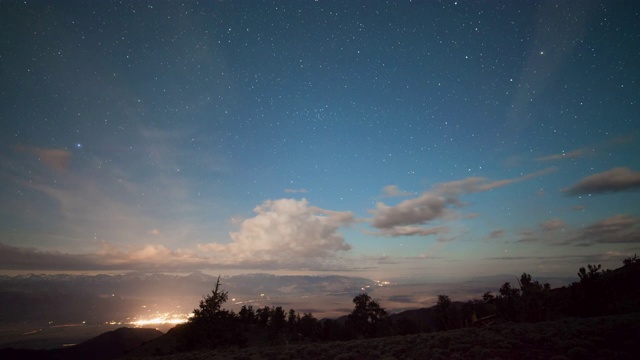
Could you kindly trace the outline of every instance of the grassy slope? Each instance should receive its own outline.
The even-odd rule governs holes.
[[[230,349],[202,352],[194,352],[147,358],[161,360],[239,359],[520,359],[636,359],[640,341],[640,313],[626,315],[581,319],[572,318],[553,322],[530,324],[503,324],[485,328],[470,328],[438,333],[423,334],[341,342],[321,343],[240,349]]]

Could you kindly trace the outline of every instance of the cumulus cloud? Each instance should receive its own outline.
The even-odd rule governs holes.
[[[577,183],[570,187],[562,190],[564,192],[569,195],[598,194],[598,193],[617,192],[631,190],[635,190],[640,188],[640,172],[636,172],[626,167],[618,167],[607,171],[585,177]]]
[[[544,231],[551,231],[561,229],[565,227],[566,226],[565,222],[560,219],[556,218],[545,221],[545,222],[539,224],[540,228]]]
[[[480,177],[472,177],[461,180],[437,184],[431,190],[413,198],[407,199],[394,206],[390,206],[378,201],[375,209],[369,210],[373,214],[372,225],[380,230],[379,234],[393,236],[407,235],[409,236],[433,234],[433,228],[420,228],[416,225],[421,225],[437,219],[443,219],[452,212],[447,207],[453,205],[460,205],[459,195],[487,191],[554,172],[556,168],[549,168],[540,171],[528,174],[515,178],[493,181]],[[394,191],[395,187],[389,190]]]
[[[300,268],[305,267],[321,267],[324,260],[333,257],[337,252],[351,250],[350,246],[338,231],[339,228],[355,221],[353,213],[328,210],[310,206],[306,199],[280,199],[276,200],[268,200],[254,209],[255,216],[245,220],[241,223],[239,231],[230,233],[232,242],[227,244],[215,243],[199,244],[201,250],[215,252],[223,263],[230,263],[260,267]]]

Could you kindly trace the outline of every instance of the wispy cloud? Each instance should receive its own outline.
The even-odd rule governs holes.
[[[534,260],[540,262],[555,261],[562,260],[563,262],[568,260],[573,263],[582,265],[589,263],[595,263],[616,260],[632,255],[615,251],[607,251],[602,253],[567,255],[529,255],[507,256],[488,257],[484,259],[491,260],[518,261]]]
[[[21,145],[17,145],[12,148],[18,152],[31,154],[32,155],[49,169],[56,171],[63,172],[68,170],[73,155],[69,150],[65,149],[43,148],[23,146]]]
[[[542,223],[538,226],[544,231],[552,231],[565,228],[566,227],[566,223],[560,219],[558,218],[553,218]]]
[[[634,136],[621,136],[587,148],[580,148],[569,151],[564,151],[557,153],[538,157],[534,159],[537,162],[550,162],[571,159],[577,159],[595,155],[595,154],[603,152],[608,149],[614,147],[634,141]]]
[[[416,197],[405,200],[394,206],[389,206],[382,202],[377,202],[375,209],[369,210],[373,214],[372,225],[379,230],[380,235],[398,236],[433,235],[436,228],[421,228],[417,226],[439,219],[443,219],[452,212],[447,206],[460,205],[459,197],[463,194],[483,192],[495,189],[544,175],[553,172],[556,168],[549,168],[540,171],[528,174],[515,178],[493,181],[480,177],[472,177],[461,180],[437,184],[430,190]]]
[[[582,246],[591,246],[597,244],[632,243],[640,243],[640,218],[629,214],[618,214],[592,223],[580,228],[571,228],[562,220],[555,218],[539,224],[538,230],[524,230],[520,232],[521,239],[515,242],[519,243],[525,243],[544,242],[552,245],[565,246],[569,245]],[[562,232],[554,232],[552,237],[547,233],[562,229]]]
[[[388,185],[383,188],[383,197],[401,197],[414,195],[413,193],[405,191],[400,190],[396,185]]]
[[[440,226],[428,228],[425,228],[417,226],[395,226],[391,228],[384,228],[372,234],[379,236],[389,236],[393,237],[404,236],[423,236],[436,235],[446,233],[450,230],[448,226]]]
[[[300,189],[297,189],[287,188],[283,190],[285,191],[283,192],[292,194],[301,193],[307,193],[309,192],[305,189],[304,188]]]
[[[514,178],[493,181],[480,177],[471,177],[463,180],[455,181],[439,184],[434,187],[435,192],[450,196],[456,196],[465,193],[474,193],[487,191],[506,186],[515,183],[527,180],[548,174],[556,171],[556,167],[551,167],[539,171]]]
[[[591,224],[580,229],[577,235],[569,239],[566,243],[581,245],[591,245],[599,243],[609,244],[614,243],[640,243],[640,218],[626,214],[619,214]]]
[[[626,167],[617,167],[610,170],[585,177],[577,183],[561,191],[569,195],[575,195],[594,194],[635,190],[640,189],[640,172],[636,172]]]
[[[567,152],[563,152],[559,153],[536,158],[535,160],[539,162],[545,162],[561,160],[566,159],[579,158],[585,156],[587,153],[587,149],[581,148],[583,149],[577,149]]]

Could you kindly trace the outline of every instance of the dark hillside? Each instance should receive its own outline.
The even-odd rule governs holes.
[[[121,328],[119,329],[105,333],[75,346],[65,349],[65,358],[72,359],[85,359],[104,360],[118,357],[164,334],[156,329],[134,328]]]
[[[638,345],[640,341],[640,313],[607,317],[579,318],[565,319],[551,322],[531,323],[505,323],[483,328],[469,328],[433,333],[357,340],[320,343],[292,344],[287,346],[259,347],[240,349],[231,348],[183,353],[156,357],[146,357],[126,356],[125,359],[169,360],[230,359],[340,359],[344,360],[355,359],[516,359],[524,360],[543,359],[565,360],[574,359],[637,359]]]

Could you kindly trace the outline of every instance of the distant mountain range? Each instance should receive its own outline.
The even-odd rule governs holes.
[[[0,358],[4,360],[52,360],[56,359],[75,360],[83,360],[87,359],[96,360],[105,360],[117,358],[163,335],[163,333],[154,329],[132,328],[120,328],[113,331],[109,331],[75,346],[60,349],[44,350],[4,349],[0,350]]]
[[[208,291],[215,283],[217,277],[198,272],[187,275],[178,275],[135,273],[116,275],[102,275],[34,274],[12,276],[0,275],[0,290],[37,291],[52,289],[72,289],[90,293],[132,295],[147,294],[160,292],[164,295],[178,295],[191,294],[200,295]],[[231,293],[261,293],[265,291],[274,294],[309,293],[346,292],[357,290],[365,286],[370,286],[375,284],[374,280],[358,277],[350,277],[334,275],[320,276],[282,276],[259,273],[223,277],[221,282],[225,290]]]
[[[188,313],[197,305],[200,299],[211,291],[217,277],[198,272],[187,275],[133,273],[118,275],[99,275],[33,274],[13,276],[0,276],[0,322],[83,322],[100,323],[129,318],[140,314],[136,313],[143,307],[147,309],[154,304],[165,309],[152,309],[165,312],[167,308],[179,308]],[[330,275],[326,276],[282,276],[267,274],[246,274],[248,275],[227,276],[221,279],[223,289],[229,292],[229,297],[245,300],[266,299],[276,297],[296,297],[343,293],[348,294],[357,294],[362,288],[375,285],[375,281],[365,278]]]

